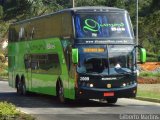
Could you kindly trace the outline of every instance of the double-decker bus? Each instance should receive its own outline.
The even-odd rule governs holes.
[[[57,96],[61,102],[64,102],[66,98],[73,99],[101,99],[106,100],[110,103],[116,103],[118,98],[128,98],[136,96],[137,88],[137,83],[136,44],[129,15],[126,10],[109,7],[76,7],[78,8],[73,8],[62,10],[58,12],[29,19],[11,24],[9,28],[9,43],[8,47],[9,69],[9,85],[17,89],[17,93],[24,95],[28,92],[32,92]],[[146,52],[144,48],[140,48],[140,61],[145,63],[146,57]]]

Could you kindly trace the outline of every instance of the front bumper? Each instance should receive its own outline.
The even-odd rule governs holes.
[[[136,97],[137,85],[138,84],[135,84],[127,87],[121,88],[110,88],[112,89],[97,88],[83,87],[76,89],[76,98],[79,99],[99,99],[114,98],[132,98]],[[112,96],[104,96],[104,93],[114,93],[114,95]]]

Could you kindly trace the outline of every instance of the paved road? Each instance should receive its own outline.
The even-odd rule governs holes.
[[[45,120],[72,120],[119,120],[123,118],[124,119],[123,115],[127,113],[127,114],[160,114],[160,104],[158,103],[146,102],[138,100],[130,99],[119,99],[117,103],[115,105],[111,105],[106,103],[101,103],[96,101],[84,102],[77,103],[77,102],[70,101],[70,102],[66,104],[62,104],[58,103],[55,97],[49,96],[39,95],[35,94],[31,94],[27,96],[21,96],[17,95],[15,89],[11,88],[8,86],[8,82],[0,81],[0,100],[6,100],[14,104],[21,110],[27,113],[32,114],[38,118],[36,119]],[[159,119],[160,119],[160,115],[159,115]],[[113,115],[116,114],[118,115]],[[137,116],[140,117],[142,116]]]

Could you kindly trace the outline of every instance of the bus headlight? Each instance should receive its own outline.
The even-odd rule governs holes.
[[[122,87],[126,87],[126,83],[121,84],[124,86]]]
[[[91,84],[90,83],[90,87],[93,87],[95,85]]]

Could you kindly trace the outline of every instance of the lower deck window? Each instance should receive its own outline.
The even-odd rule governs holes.
[[[58,56],[58,54],[45,54],[43,55],[31,55],[31,68],[33,73],[52,74],[60,74],[61,69],[60,68],[60,64]]]

